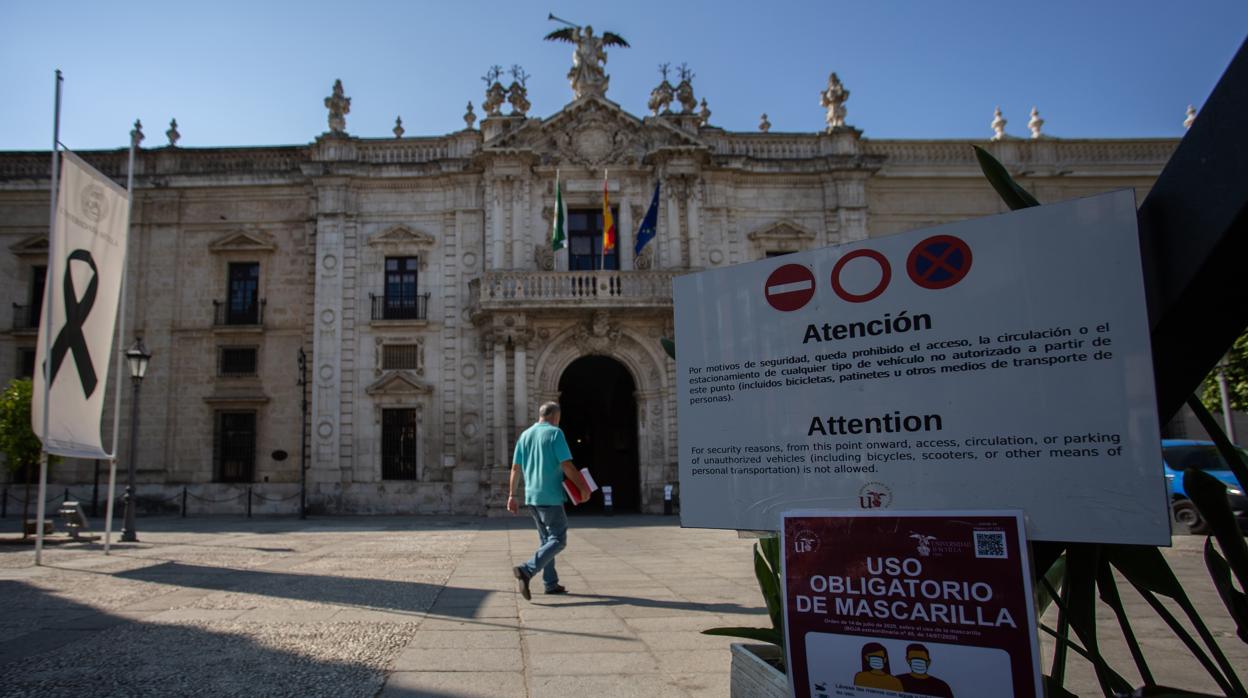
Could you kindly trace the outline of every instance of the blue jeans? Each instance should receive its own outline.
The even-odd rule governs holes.
[[[540,545],[530,560],[520,566],[532,578],[540,569],[546,591],[550,591],[559,584],[558,574],[555,565],[555,556],[566,547],[567,537],[567,517],[562,505],[534,505],[528,507],[537,527]]]

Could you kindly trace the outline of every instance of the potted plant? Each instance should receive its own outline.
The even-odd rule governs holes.
[[[731,696],[785,697],[789,695],[789,684],[785,668],[785,638],[780,560],[780,543],[777,537],[770,535],[759,540],[754,547],[754,563],[755,575],[772,623],[772,628],[740,627],[723,627],[704,630],[703,634],[737,637],[756,641],[752,643],[735,643],[731,645]]]

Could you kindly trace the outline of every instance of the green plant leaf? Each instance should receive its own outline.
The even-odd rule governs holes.
[[[972,146],[982,172],[994,189],[1011,210],[1017,210],[1029,207],[1040,206],[1038,200],[1021,186],[1011,177],[1006,169],[995,157],[979,146]]]
[[[1053,562],[1043,576],[1049,584],[1037,584],[1034,589],[1034,593],[1037,617],[1043,615],[1054,600],[1052,595],[1049,591],[1050,588],[1059,590],[1064,581],[1066,570],[1066,560],[1063,554]]]
[[[1146,685],[1134,691],[1131,695],[1132,698],[1219,698],[1216,694],[1212,694],[1193,692],[1165,686],[1153,685]]]
[[[665,352],[674,360],[676,359],[675,346],[674,341],[666,337],[661,337],[660,342]]]
[[[1071,544],[1067,550],[1067,569],[1066,582],[1070,589],[1068,605],[1064,610],[1069,616],[1071,626],[1091,658],[1104,696],[1131,691],[1131,686],[1124,678],[1108,666],[1099,652],[1096,625],[1096,580],[1101,561],[1102,546],[1094,544]]]
[[[1064,688],[1061,684],[1049,676],[1045,675],[1043,679],[1045,694],[1048,698],[1078,698],[1077,694],[1072,693]]]
[[[1244,589],[1248,589],[1248,548],[1235,516],[1231,510],[1224,483],[1205,472],[1188,468],[1183,475],[1183,486],[1203,518],[1207,521],[1214,536],[1217,540],[1230,569]]]
[[[1218,668],[1178,619],[1157,597],[1153,591],[1127,577],[1128,581],[1170,628],[1175,635],[1186,647],[1208,673],[1228,695],[1234,695],[1233,688],[1230,682],[1219,672]]]
[[[778,577],[769,565],[765,555],[766,543],[773,539],[763,538],[755,546],[754,552],[755,574],[764,598],[773,627],[783,637],[783,602]]]
[[[1231,571],[1226,561],[1214,548],[1212,538],[1206,538],[1204,549],[1204,557],[1211,579],[1231,617],[1235,621],[1237,628],[1237,634],[1242,641],[1248,643],[1248,596],[1234,588],[1231,576]]]
[[[1239,450],[1232,445],[1220,426],[1196,395],[1188,397],[1187,403],[1215,444],[1220,454],[1230,470],[1235,474],[1237,480],[1244,491],[1248,493],[1248,466]]]
[[[1106,547],[1105,553],[1109,560],[1131,583],[1167,597],[1176,599],[1185,595],[1177,578],[1158,548],[1149,546],[1115,545]]]
[[[774,629],[768,628],[738,627],[721,627],[702,630],[701,634],[720,636],[737,637],[782,646],[781,639],[778,632]]]
[[[1110,565],[1106,558],[1102,557],[1099,563],[1097,577],[1097,587],[1103,602],[1113,610],[1138,672],[1146,685],[1152,685],[1156,683],[1136,637],[1118,591],[1117,584]]]

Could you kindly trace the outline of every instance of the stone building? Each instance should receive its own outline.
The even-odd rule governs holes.
[[[480,514],[502,509],[512,444],[541,401],[559,399],[575,459],[613,488],[619,510],[662,511],[664,485],[676,482],[677,440],[674,367],[658,340],[673,333],[671,279],[676,275],[1004,211],[963,140],[871,140],[845,122],[848,92],[833,73],[823,91],[812,85],[812,107],[827,110],[827,129],[809,133],[772,132],[765,116],[758,132],[730,132],[714,126],[705,99],[699,106],[687,71],[675,87],[666,79],[651,93],[650,115],[632,115],[610,100],[594,37],[577,35],[572,101],[551,116],[530,116],[523,72],[507,88],[492,70],[479,128],[470,103],[461,132],[409,138],[397,122],[392,138],[363,137],[346,131],[350,103],[340,82],[326,101],[329,129],[306,146],[182,149],[174,124],[166,146],[140,148],[136,163],[126,316],[127,334],[140,335],[154,355],[141,394],[137,464],[140,499],[147,508],[176,507],[186,487],[189,511],[241,512],[249,489],[256,512],[295,512],[304,461],[310,512]],[[1141,199],[1177,144],[1177,139],[1063,139],[1044,136],[1034,110],[1030,138],[1009,137],[999,111],[984,145],[1042,201],[1052,202],[1130,186]],[[38,152],[0,152],[0,282],[12,303],[12,325],[0,333],[0,380],[31,373],[47,249],[49,154]],[[69,461],[55,468],[52,489],[90,500],[94,463]],[[569,251],[552,253],[550,237],[557,177],[568,208]],[[633,238],[659,184],[658,235],[636,255]],[[125,151],[79,152],[101,171],[125,182]],[[620,242],[604,259],[600,252],[604,178]],[[124,384],[121,464],[129,457],[130,386]]]

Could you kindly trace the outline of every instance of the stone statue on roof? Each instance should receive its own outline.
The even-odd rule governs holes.
[[[618,35],[611,32],[605,32],[600,36],[595,36],[591,25],[587,25],[583,28],[550,15],[549,19],[561,22],[570,26],[550,32],[544,39],[551,41],[561,41],[574,44],[573,65],[568,74],[568,78],[576,99],[589,95],[605,96],[610,77],[605,74],[605,64],[607,60],[605,46],[629,47],[628,42]]]

